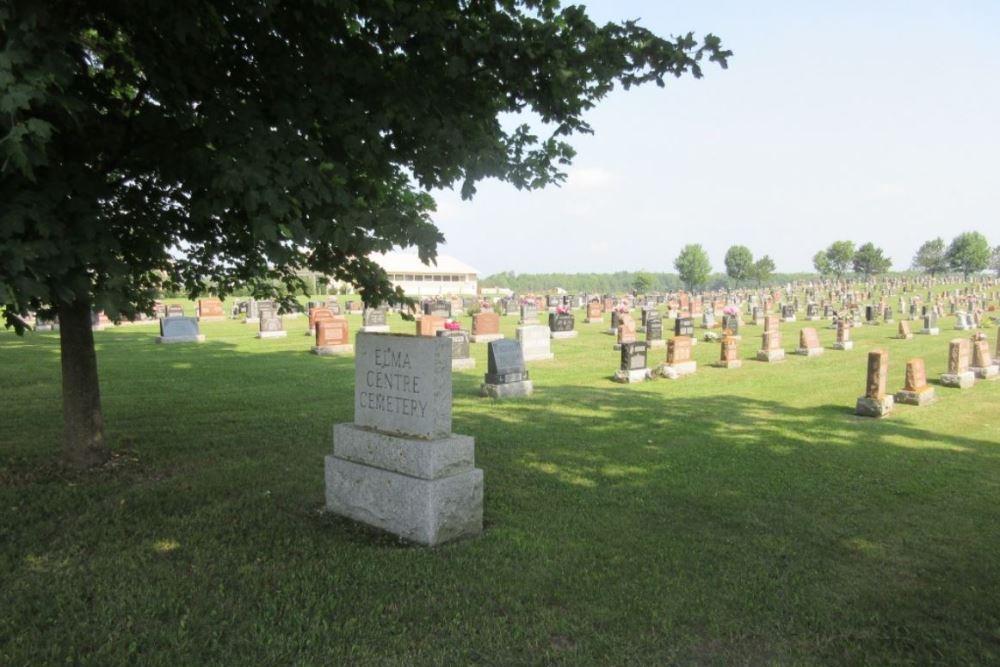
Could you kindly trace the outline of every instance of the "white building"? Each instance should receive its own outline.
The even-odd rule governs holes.
[[[395,252],[383,254],[373,254],[369,257],[384,269],[393,285],[399,287],[409,296],[467,295],[472,296],[477,294],[478,278],[476,269],[450,256],[437,254],[436,264],[424,265],[417,255]]]

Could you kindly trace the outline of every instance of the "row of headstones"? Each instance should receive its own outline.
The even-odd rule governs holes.
[[[934,388],[927,384],[926,371],[923,359],[915,358],[907,361],[904,388],[893,395],[887,393],[888,352],[884,350],[875,350],[869,353],[865,395],[857,399],[856,414],[863,416],[882,417],[891,411],[895,403],[900,403],[923,406],[934,400],[935,395]],[[949,344],[948,370],[939,377],[943,386],[965,389],[973,387],[977,379],[993,380],[1000,377],[1000,365],[991,355],[988,342],[981,332],[969,339],[953,339]],[[998,331],[996,349],[1000,349],[1000,331]]]

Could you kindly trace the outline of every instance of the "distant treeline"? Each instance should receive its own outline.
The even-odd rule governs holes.
[[[520,293],[531,292],[541,292],[562,288],[572,293],[621,293],[633,291],[639,275],[647,276],[651,285],[647,291],[654,292],[675,291],[684,288],[677,273],[658,273],[638,271],[634,272],[624,271],[612,273],[581,273],[519,274],[509,271],[481,278],[479,282],[481,287],[495,287],[508,288]],[[775,285],[802,280],[816,280],[820,277],[814,273],[774,273],[764,285]],[[707,287],[712,290],[735,286],[734,281],[723,273],[717,273],[710,276]],[[756,287],[755,283],[749,282],[739,286],[744,287]]]

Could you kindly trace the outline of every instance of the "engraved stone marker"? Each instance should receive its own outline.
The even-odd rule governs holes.
[[[474,438],[451,433],[451,343],[447,337],[420,337],[386,334],[359,333],[357,337],[355,404],[355,422],[334,425],[334,455],[326,457],[326,509],[422,544],[431,545],[482,533],[483,472],[474,467]]]
[[[895,394],[895,403],[923,406],[934,400],[935,395],[934,388],[927,384],[925,365],[923,359],[913,358],[907,362],[904,388]]]
[[[888,352],[883,350],[874,350],[869,353],[866,380],[866,390],[865,395],[857,399],[856,414],[861,416],[882,417],[888,414],[892,409],[894,402],[893,396],[886,393],[888,366]]]
[[[160,335],[155,342],[166,344],[192,342],[199,343],[204,342],[205,338],[199,331],[198,319],[190,317],[174,316],[159,319],[160,331]]]

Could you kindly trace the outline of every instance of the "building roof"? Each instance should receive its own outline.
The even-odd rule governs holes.
[[[418,255],[399,252],[392,252],[383,254],[374,253],[369,257],[377,263],[388,273],[398,273],[403,272],[420,273],[459,274],[479,274],[476,269],[448,255],[438,254],[436,260],[436,267],[434,264],[426,265],[422,263]]]

